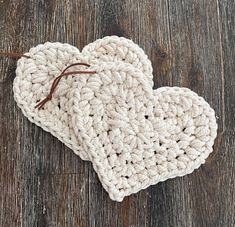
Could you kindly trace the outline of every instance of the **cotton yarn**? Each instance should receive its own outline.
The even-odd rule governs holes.
[[[144,52],[139,46],[127,39],[111,36],[96,41],[88,45],[80,52],[77,48],[67,44],[55,43],[46,43],[30,49],[29,53],[30,59],[21,58],[18,62],[13,88],[16,102],[28,119],[56,137],[84,160],[90,160],[103,186],[112,200],[121,201],[125,197],[149,186],[168,179],[188,174],[201,165],[212,151],[214,140],[216,136],[217,126],[214,111],[204,99],[189,89],[176,87],[163,87],[153,90],[152,66]],[[67,66],[79,62],[84,62],[90,64],[89,70],[94,70],[97,74],[89,75],[70,76],[61,79],[51,101],[47,103],[42,110],[35,109],[35,104],[47,95],[54,78]],[[79,71],[87,67],[77,67]]]
[[[82,75],[72,91],[70,113],[76,137],[90,158],[103,186],[108,192],[112,200],[121,201],[125,197],[151,185],[170,178],[187,174],[200,166],[211,152],[217,129],[214,112],[203,98],[186,88],[170,87],[164,87],[153,91],[141,71],[122,63],[113,65],[101,65],[96,70],[97,74],[88,78]]]
[[[100,64],[100,58],[104,62],[126,62],[138,68],[148,75],[149,82],[152,86],[152,67],[150,62],[142,49],[132,41],[122,37],[110,36],[98,40],[84,47],[81,53],[79,49],[68,44],[56,43],[52,43],[48,42],[32,48],[25,55],[30,56],[30,59],[22,58],[17,61],[16,77],[13,86],[14,96],[15,100],[25,116],[31,121],[56,137],[84,160],[88,160],[88,156],[77,142],[73,130],[69,125],[69,119],[66,106],[70,98],[67,94],[74,82],[77,78],[62,79],[51,101],[46,105],[44,109],[39,111],[35,108],[35,104],[49,93],[50,87],[55,77],[58,76],[65,67],[73,63],[82,62],[88,63],[93,65]],[[78,67],[79,71],[85,67]]]

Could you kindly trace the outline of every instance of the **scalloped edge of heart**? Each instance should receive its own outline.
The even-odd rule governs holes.
[[[18,60],[16,72],[16,77],[13,84],[14,98],[26,118],[57,138],[84,160],[89,160],[82,147],[78,144],[72,129],[69,125],[69,118],[67,112],[67,103],[70,98],[67,93],[72,89],[75,78],[68,77],[67,79],[62,79],[57,88],[52,100],[46,104],[44,109],[38,111],[35,107],[36,102],[46,97],[49,92],[50,87],[54,78],[59,75],[66,66],[79,61],[96,65],[102,62],[126,62],[138,68],[143,71],[144,75],[148,78],[149,84],[153,85],[152,76],[152,66],[150,61],[147,56],[141,48],[131,40],[122,37],[112,36],[108,36],[91,43],[84,47],[81,52],[75,47],[68,44],[56,43],[52,43],[48,42],[32,48],[25,54],[30,56],[30,59],[22,58]]]
[[[168,179],[188,174],[199,167],[213,150],[213,144],[216,137],[217,127],[214,111],[204,99],[189,89],[176,87],[164,87],[154,90],[149,85],[139,70],[132,68],[131,69],[109,65],[91,78],[87,79],[80,77],[77,85],[73,92],[71,103],[70,112],[74,128],[78,141],[89,155],[94,167],[103,186],[108,193],[111,199],[117,201],[122,201],[124,197],[130,195],[148,187],[149,186]],[[137,119],[141,119],[141,123],[135,123]],[[133,94],[133,90],[138,93],[135,97]],[[133,96],[136,100],[128,100]],[[147,103],[141,103],[142,98]],[[115,99],[113,106],[110,103]],[[130,119],[132,115],[136,118]],[[116,77],[112,77],[115,72]],[[151,112],[151,102],[153,107]],[[133,148],[132,142],[135,144]],[[143,147],[142,151],[139,147]]]

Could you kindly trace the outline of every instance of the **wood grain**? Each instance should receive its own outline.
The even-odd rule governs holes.
[[[12,59],[0,58],[0,65],[0,220],[0,226],[22,226],[26,227],[63,226],[128,226],[132,227],[157,226],[179,226],[184,227],[197,226],[235,226],[235,62],[235,2],[231,0],[181,0],[177,1],[163,0],[142,0],[138,1],[124,0],[49,0],[1,0],[0,5],[0,50],[6,51],[23,52],[36,45],[48,41],[66,42],[81,48],[98,38],[108,35],[117,35],[132,39],[145,50],[153,64],[155,88],[168,85],[183,86],[188,87],[205,98],[216,111],[219,129],[213,152],[202,167],[188,176],[169,180],[151,187],[127,198],[121,203],[111,201],[101,185],[90,163],[83,161],[56,139],[28,121],[17,107],[13,99],[12,84],[15,74],[16,61]]]

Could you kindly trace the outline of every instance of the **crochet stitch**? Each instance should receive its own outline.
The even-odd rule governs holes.
[[[69,125],[69,120],[66,106],[70,98],[67,94],[77,79],[69,77],[62,79],[51,101],[45,105],[44,109],[39,111],[34,108],[35,104],[46,96],[49,92],[53,79],[57,77],[68,65],[79,62],[83,62],[94,65],[103,62],[117,62],[121,61],[131,64],[144,72],[148,76],[149,82],[152,86],[152,67],[150,62],[142,49],[130,40],[114,36],[110,36],[98,40],[84,47],[81,53],[76,47],[67,44],[55,43],[45,43],[32,48],[25,55],[30,56],[29,59],[23,58],[19,59],[17,64],[16,75],[13,86],[14,96],[15,100],[25,116],[31,121],[56,137],[84,160],[88,160],[88,157],[84,150],[77,142],[73,130]],[[84,70],[84,67],[77,67],[78,70]]]
[[[212,150],[217,128],[214,112],[203,98],[186,88],[170,87],[164,87],[153,91],[140,70],[121,63],[113,65],[102,65],[98,68],[91,68],[98,73],[88,78],[82,75],[77,82],[76,88],[72,90],[70,112],[73,126],[79,142],[90,157],[90,158],[103,186],[109,194],[111,199],[121,202],[124,197],[164,180],[178,176],[182,176],[190,173],[202,164]]]
[[[205,162],[212,149],[217,130],[217,126],[214,111],[205,100],[189,89],[176,87],[164,87],[153,90],[153,79],[151,63],[141,48],[128,39],[111,36],[96,41],[84,47],[81,52],[75,47],[68,44],[54,43],[45,43],[30,49],[29,53],[25,54],[31,58],[22,58],[17,62],[16,76],[13,87],[15,100],[25,116],[32,122],[36,124],[56,137],[83,159],[91,161],[105,190],[109,193],[110,198],[117,201],[122,201],[124,197],[164,180],[171,178],[188,174]],[[39,110],[35,108],[36,104],[48,95],[54,79],[59,76],[64,69],[74,63],[85,63],[92,66],[75,66],[67,71],[90,71],[96,74],[90,74],[70,75],[60,80],[50,100]]]

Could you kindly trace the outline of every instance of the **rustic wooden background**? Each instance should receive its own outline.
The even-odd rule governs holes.
[[[216,111],[219,129],[213,152],[202,167],[190,175],[160,183],[127,198],[121,203],[111,201],[99,182],[91,164],[83,161],[56,139],[28,121],[22,114],[13,99],[12,84],[15,74],[16,61],[12,59],[0,58],[0,227],[20,226],[24,227],[85,226],[111,227],[122,226],[138,227],[151,226],[198,227],[217,226],[230,227],[235,226],[235,78],[235,4],[234,0],[116,0],[0,0],[0,51],[26,52],[30,47],[46,41],[55,41],[66,42],[81,48],[98,38],[108,35],[117,35],[132,39],[144,49],[153,63],[155,88],[167,85],[185,86],[202,95]]]

